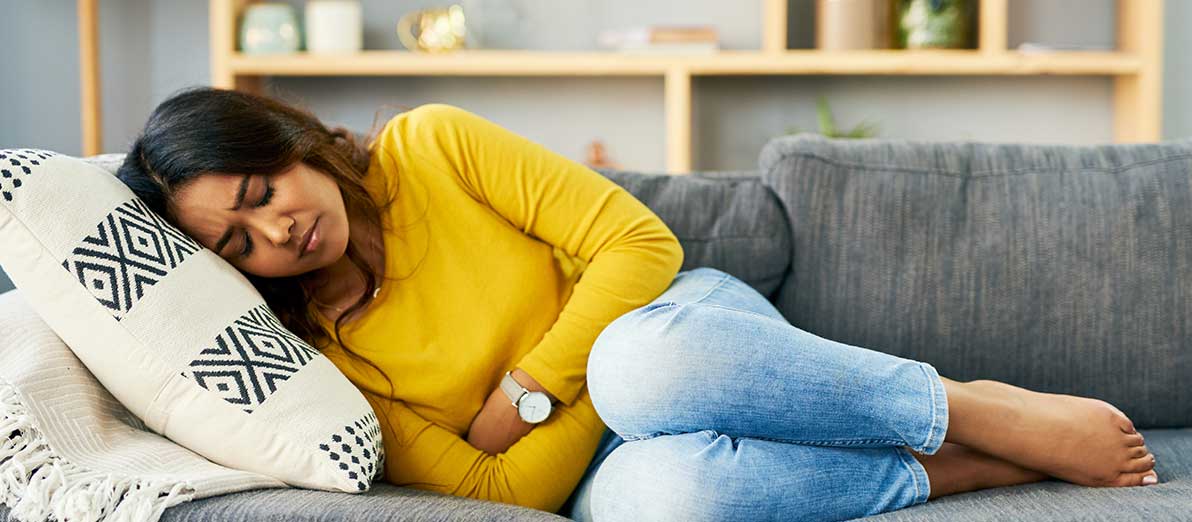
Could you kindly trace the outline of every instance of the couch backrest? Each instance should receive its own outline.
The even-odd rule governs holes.
[[[760,181],[759,171],[696,171],[681,175],[596,169],[600,173],[627,190],[659,216],[677,237],[684,251],[683,271],[698,267],[714,267],[731,274],[747,283],[772,300],[788,270],[791,250],[791,234],[780,204],[773,192]]]
[[[829,140],[812,134],[773,139],[764,146],[759,162],[762,180],[780,198],[792,230],[791,270],[774,300],[793,325],[829,339],[930,363],[944,376],[959,380],[994,379],[1037,390],[1095,397],[1120,407],[1140,427],[1192,425],[1192,289],[1192,140],[1165,143],[1074,146],[956,142],[930,143],[889,140]]]

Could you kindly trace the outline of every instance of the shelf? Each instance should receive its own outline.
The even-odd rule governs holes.
[[[667,171],[682,174],[692,170],[693,89],[698,76],[824,75],[843,76],[1020,76],[1067,75],[1111,78],[1113,86],[1114,138],[1118,143],[1160,140],[1164,0],[1116,0],[1116,51],[1069,51],[1046,53],[1020,53],[1008,47],[1009,0],[978,0],[977,50],[884,50],[828,51],[812,49],[788,50],[788,0],[761,0],[760,49],[693,54],[624,53],[612,51],[464,50],[447,53],[412,52],[403,49],[366,51],[347,55],[320,56],[307,54],[259,56],[245,55],[236,51],[236,30],[239,12],[256,0],[209,0],[211,79],[213,86],[261,93],[265,78],[281,76],[441,76],[469,77],[490,76],[517,77],[660,77],[663,82]]]
[[[972,50],[877,50],[855,51],[788,50],[779,52],[757,51],[724,51],[706,54],[635,54],[612,52],[580,52],[481,50],[468,50],[437,54],[394,50],[375,50],[345,55],[314,55],[306,54],[255,56],[233,53],[226,64],[233,74],[240,75],[295,76],[390,76],[395,75],[518,76],[661,76],[676,69],[695,75],[961,75],[1131,75],[1139,72],[1141,61],[1129,52],[1080,52],[1022,53],[1011,51],[994,53]]]

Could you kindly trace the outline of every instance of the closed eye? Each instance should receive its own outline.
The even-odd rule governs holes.
[[[259,208],[267,205],[271,200],[275,194],[275,187],[267,182],[267,184],[265,193],[260,201],[254,205],[255,208]],[[243,240],[244,246],[239,254],[240,259],[246,258],[251,255],[253,248],[252,243],[247,231],[245,231]]]

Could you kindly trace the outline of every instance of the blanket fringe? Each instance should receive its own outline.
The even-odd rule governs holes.
[[[23,403],[16,387],[0,380],[0,502],[10,507],[10,515],[20,522],[79,521],[139,522],[144,521],[157,522],[166,508],[193,499],[194,488],[184,481],[147,480],[88,470],[55,454]]]

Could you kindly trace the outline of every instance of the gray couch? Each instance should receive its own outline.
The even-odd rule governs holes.
[[[1192,141],[1137,145],[1063,146],[967,143],[922,143],[886,140],[840,141],[804,135],[772,139],[762,150],[757,171],[697,172],[684,176],[600,170],[652,208],[680,238],[686,254],[683,269],[710,265],[734,274],[770,298],[793,325],[831,339],[931,363],[943,375],[957,380],[994,379],[1037,390],[1095,397],[1113,403],[1133,419],[1157,459],[1158,486],[1090,489],[1055,480],[948,496],[902,510],[855,519],[868,521],[1085,520],[1192,520],[1192,380],[1192,249]],[[167,511],[163,520],[558,520],[562,517],[530,509],[377,484],[367,494],[353,495],[293,489],[242,492],[183,503]]]

